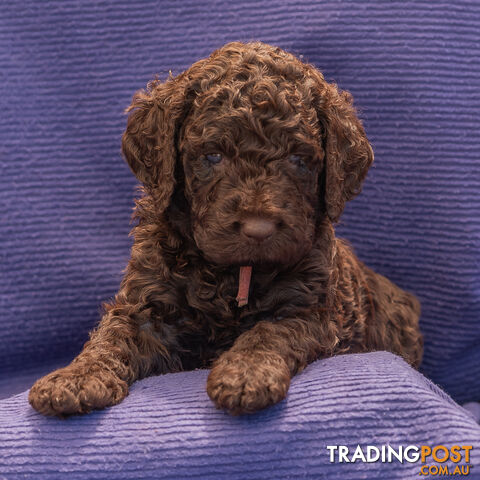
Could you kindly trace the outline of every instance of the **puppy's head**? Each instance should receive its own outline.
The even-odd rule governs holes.
[[[353,107],[350,95],[327,83],[319,71],[280,49],[260,43],[231,43],[216,51],[209,58],[197,62],[185,72],[162,83],[156,82],[134,96],[122,146],[126,160],[138,178],[156,198],[159,213],[167,210],[177,187],[186,201],[191,235],[206,258],[218,264],[292,263],[301,258],[313,245],[317,225],[327,218],[334,222],[338,220],[347,201],[357,194],[373,158],[373,153]]]

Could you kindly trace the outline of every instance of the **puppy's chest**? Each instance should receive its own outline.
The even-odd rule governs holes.
[[[195,326],[203,325],[211,336],[213,327],[216,331],[227,330],[230,334],[235,331],[241,333],[244,329],[249,328],[258,321],[267,318],[283,317],[294,315],[297,311],[312,307],[321,302],[324,287],[321,280],[305,273],[300,274],[289,272],[256,272],[254,267],[248,289],[248,300],[245,306],[239,306],[237,299],[239,291],[239,277],[238,270],[219,275],[187,282],[181,292],[178,304],[181,308],[182,318],[191,319]]]
[[[160,322],[169,324],[176,333],[176,337],[185,362],[185,368],[207,365],[222,352],[230,348],[238,336],[250,329],[258,322],[262,320],[274,321],[281,318],[296,317],[300,311],[304,312],[321,301],[321,289],[319,282],[304,275],[298,275],[288,272],[253,272],[250,284],[248,303],[240,308],[236,300],[238,289],[238,269],[222,275],[199,277],[197,272],[185,277],[189,279],[177,289],[177,294],[173,305],[158,305],[167,315],[159,313],[157,317]]]

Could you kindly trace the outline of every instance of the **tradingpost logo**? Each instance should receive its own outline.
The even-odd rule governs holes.
[[[326,447],[329,454],[330,463],[353,463],[357,462],[370,463],[378,462],[387,463],[397,462],[402,463],[419,463],[419,476],[429,476],[450,475],[465,476],[469,475],[473,467],[470,463],[470,453],[473,447],[472,445],[455,445],[448,447],[441,445],[431,446],[425,445],[419,446],[413,445],[394,447],[390,445],[375,446],[371,445],[361,446],[351,449],[344,445],[331,445]]]

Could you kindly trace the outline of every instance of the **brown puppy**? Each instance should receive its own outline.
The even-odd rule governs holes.
[[[122,145],[125,158],[144,187],[144,195],[137,203],[132,254],[119,293],[105,308],[105,315],[78,357],[71,364],[35,382],[28,399],[34,408],[47,416],[81,413],[119,403],[128,393],[128,385],[148,375],[212,366],[206,387],[216,405],[234,414],[253,412],[284,399],[292,377],[317,358],[351,352],[390,350],[417,367],[422,356],[422,339],[418,326],[420,307],[417,300],[362,264],[344,241],[335,238],[332,224],[338,220],[346,202],[357,194],[374,156],[349,94],[326,82],[320,72],[282,50],[260,43],[230,43],[163,84],[156,81],[134,96]]]

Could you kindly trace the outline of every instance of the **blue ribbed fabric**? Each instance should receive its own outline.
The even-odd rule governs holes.
[[[460,402],[480,400],[480,3],[473,0],[384,2],[380,0],[351,1],[241,0],[237,2],[213,1],[47,1],[0,2],[0,314],[0,387],[2,397],[26,387],[33,374],[76,354],[99,318],[99,304],[114,294],[129,256],[129,224],[136,182],[120,156],[120,139],[125,123],[124,110],[134,92],[157,74],[161,78],[178,73],[230,40],[261,40],[285,48],[319,67],[329,79],[352,92],[377,157],[361,195],[348,206],[337,232],[349,240],[365,263],[420,296],[423,308],[421,327],[425,335],[425,355],[422,371]],[[335,359],[317,364],[295,381],[287,404],[250,419],[232,419],[212,410],[203,391],[206,371],[146,380],[134,386],[128,401],[108,412],[62,422],[39,418],[27,407],[25,393],[1,402],[0,472],[43,472],[43,478],[84,478],[181,478],[184,472],[207,479],[228,470],[229,478],[319,478],[362,478],[352,465],[325,466],[324,442],[395,441],[470,441],[478,433],[463,412],[421,377],[387,355]],[[364,477],[376,478],[374,464]]]
[[[307,479],[315,480],[402,479],[409,480],[419,477],[422,462],[361,463],[331,463],[326,445],[347,445],[353,453],[359,443],[365,450],[368,445],[380,447],[389,444],[393,447],[405,446],[472,445],[470,464],[475,465],[468,479],[480,479],[480,427],[468,413],[437,387],[399,358],[383,351],[369,354],[347,355],[316,362],[294,379],[287,400],[265,411],[251,416],[233,417],[215,409],[204,390],[208,371],[202,370],[149,378],[135,384],[125,402],[108,410],[62,420],[42,417],[27,406],[25,393],[0,401],[0,479],[76,480],[211,479],[254,480]],[[429,459],[427,465],[442,465]]]

